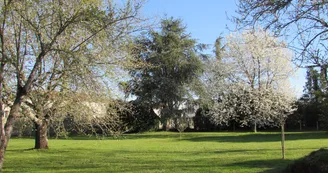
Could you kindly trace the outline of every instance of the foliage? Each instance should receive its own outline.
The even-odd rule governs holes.
[[[225,46],[221,53],[221,60],[214,60],[214,65],[210,66],[208,73],[208,77],[206,81],[209,95],[215,100],[214,104],[209,113],[212,117],[212,120],[218,124],[227,124],[232,120],[248,126],[253,125],[256,132],[256,126],[262,126],[271,124],[275,124],[274,122],[282,123],[282,119],[293,110],[293,102],[294,96],[289,84],[288,78],[293,74],[294,70],[291,64],[291,56],[290,51],[286,48],[285,43],[272,36],[270,33],[260,28],[253,30],[247,30],[239,34],[234,33],[227,36]]]
[[[319,105],[314,105],[316,106],[311,107],[312,109],[317,107],[319,109],[317,110],[315,111],[320,113],[319,114],[318,121],[320,122],[320,126],[324,128],[326,131],[328,128],[328,100],[326,99],[328,96],[326,92],[323,96],[322,94],[323,99],[320,103]]]
[[[119,113],[122,120],[130,130],[128,131],[131,132],[141,132],[148,131],[157,130],[159,122],[159,118],[153,111],[153,110],[148,107],[141,104],[135,101],[131,101],[130,103],[132,108],[131,107],[132,110],[128,112]]]
[[[320,76],[321,76],[317,70],[313,68],[308,68],[306,76],[306,83],[304,87],[304,91],[310,99],[314,101],[318,101],[317,98],[318,100],[317,96],[321,93],[319,92],[323,92],[325,88],[324,83],[325,80],[321,80]]]
[[[209,113],[209,109],[204,106],[204,107],[199,108],[196,112],[194,118],[193,116],[194,128],[197,131],[214,131],[216,129],[216,125],[211,121]]]
[[[301,109],[303,109],[298,111],[302,113],[302,118],[306,124],[306,126],[314,127],[320,125],[316,123],[319,123],[323,127],[327,126],[326,103],[327,93],[326,86],[327,88],[326,82],[325,71],[320,70],[320,73],[318,68],[311,67],[307,69],[306,82],[304,89],[304,93],[303,97],[299,99],[299,103],[301,104]]]
[[[287,117],[289,115],[295,110],[294,106],[294,102],[293,98],[289,98],[279,92],[268,89],[256,90],[243,86],[235,85],[231,85],[227,91],[226,89],[226,94],[221,96],[221,101],[215,103],[209,114],[212,115],[212,120],[219,124],[224,124],[228,125],[231,120],[238,122],[243,126],[245,125],[248,126],[252,123],[256,122],[258,126],[274,125],[274,126],[283,124]]]
[[[284,89],[289,89],[288,81],[288,77],[292,76],[294,72],[292,65],[292,55],[289,49],[286,48],[286,44],[275,37],[270,33],[261,28],[257,28],[253,30],[247,30],[241,33],[233,33],[227,36],[226,39],[225,49],[222,54],[223,58],[222,63],[229,66],[232,70],[228,72],[232,82],[239,82],[249,86],[252,88],[275,88],[284,91]]]
[[[19,117],[15,122],[13,128],[14,128],[13,132],[13,136],[24,137],[29,137],[34,135],[33,133],[35,129],[34,125],[31,120],[27,117]]]
[[[66,116],[60,115],[57,116],[57,114],[52,118],[50,119],[49,128],[49,136],[54,136],[57,140],[57,138],[62,137],[67,138],[72,135],[76,135],[77,134],[77,130],[74,127],[74,117],[67,115]]]
[[[150,108],[160,108],[162,121],[165,125],[166,120],[172,117],[180,115],[179,106],[184,103],[187,99],[192,97],[192,92],[197,92],[195,84],[202,70],[202,64],[199,53],[196,51],[200,46],[196,46],[196,40],[191,38],[189,34],[185,32],[185,27],[182,26],[182,21],[171,18],[162,20],[160,32],[151,30],[146,34],[143,35],[135,41],[138,46],[134,52],[138,60],[144,61],[150,65],[146,68],[136,69],[131,71],[132,79],[129,83],[129,93],[137,97],[136,100],[142,104],[146,105]]]

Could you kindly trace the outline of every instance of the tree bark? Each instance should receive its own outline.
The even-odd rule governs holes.
[[[1,125],[0,150],[0,170],[2,170],[4,159],[6,149],[10,138],[12,133],[13,128],[13,124],[15,120],[19,113],[20,105],[21,101],[21,97],[17,96],[19,97],[16,97],[15,101],[12,107],[11,108],[10,113],[5,124]]]
[[[34,122],[35,127],[34,125],[35,140],[35,144],[34,148],[37,149],[40,145],[40,132],[39,128],[40,130],[39,126],[40,126],[38,123]]]
[[[42,123],[35,123],[35,149],[48,149],[48,142],[47,133],[48,125],[48,121],[49,120],[45,119],[40,122]]]
[[[281,140],[282,154],[282,159],[285,159],[285,133],[284,124],[282,124],[281,127]]]

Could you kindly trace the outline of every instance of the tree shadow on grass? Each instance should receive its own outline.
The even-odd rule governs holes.
[[[178,132],[166,132],[168,133],[162,132],[157,132],[155,133],[149,133],[151,134],[143,133],[130,134],[124,135],[125,140],[126,139],[171,139],[180,138],[180,135]],[[181,134],[182,137],[194,137],[201,136],[201,133],[198,134],[185,132]]]
[[[22,152],[27,151],[38,150],[34,148],[28,148],[26,149],[6,149],[6,151],[15,152]]]
[[[234,135],[217,136],[219,135],[211,136],[205,136],[193,137],[185,139],[184,140],[192,141],[193,142],[243,142],[241,143],[248,142],[276,142],[281,140],[281,136],[279,133],[265,134],[257,133],[259,134],[250,134]],[[324,132],[314,132],[298,133],[290,132],[285,135],[287,141],[295,140],[316,139],[321,139],[328,138],[328,133]]]
[[[145,133],[124,134],[120,136],[116,137],[108,136],[103,136],[99,135],[98,137],[96,136],[71,136],[67,138],[59,138],[57,139],[81,140],[117,140],[136,139],[162,139],[175,138],[179,138],[180,134],[178,133],[168,132],[170,133],[163,133],[159,132],[157,133],[153,133],[149,134]],[[183,135],[187,134],[188,133],[183,133]],[[199,136],[201,135],[197,135],[195,136]],[[196,135],[191,135],[194,136]]]
[[[269,160],[254,160],[239,162],[237,162],[230,164],[224,166],[235,167],[253,168],[257,168],[266,169],[266,170],[259,173],[282,173],[287,166],[289,164],[293,162],[293,160],[273,159]]]
[[[241,132],[235,133],[234,132],[228,133],[214,132],[200,133],[194,132],[190,133],[186,132],[181,134],[183,139],[181,140],[186,140],[196,142],[203,142],[201,141],[208,142],[275,142],[281,140],[281,136],[279,132],[267,133],[239,133]],[[166,133],[162,132],[152,133],[146,134],[148,133],[124,134],[117,138],[110,137],[80,136],[72,136],[67,139],[74,140],[116,140],[151,139],[180,139],[180,134],[178,133],[170,132]],[[315,139],[321,139],[328,138],[328,133],[323,131],[315,131],[313,132],[286,132],[286,140],[294,140]]]
[[[281,149],[279,148],[275,149],[243,149],[227,150],[220,150],[214,151],[214,153],[219,154],[224,154],[229,153],[227,154],[239,153],[243,153],[247,152],[252,153],[252,152],[256,153],[261,152],[276,151],[281,152]],[[319,148],[288,148],[287,152],[294,151],[305,150],[303,149],[312,150],[316,150]]]

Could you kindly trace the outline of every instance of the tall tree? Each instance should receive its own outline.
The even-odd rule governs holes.
[[[180,114],[179,106],[189,97],[190,99],[193,86],[191,83],[197,80],[202,70],[202,63],[199,55],[197,51],[199,47],[196,44],[196,40],[192,39],[183,26],[181,20],[171,19],[162,20],[161,25],[161,29],[159,32],[155,31],[151,31],[144,35],[136,41],[140,47],[136,50],[137,58],[148,63],[150,67],[132,71],[131,74],[133,78],[130,82],[131,94],[135,95],[140,103],[147,105],[152,108],[161,108],[161,118],[165,130],[166,126],[166,121],[171,117]]]
[[[311,126],[313,127],[317,126],[317,130],[319,127],[319,120],[324,118],[326,113],[326,109],[324,105],[326,104],[325,101],[327,89],[325,76],[322,73],[322,69],[313,67],[309,67],[307,70],[306,81],[304,88],[304,94],[302,98],[300,100],[301,105],[302,103],[303,110],[303,112],[302,110],[304,120],[307,126]],[[326,121],[325,119],[324,122]]]
[[[73,72],[79,73],[82,77],[86,77],[85,72],[101,70],[100,64],[105,64],[110,62],[111,57],[98,53],[103,51],[110,47],[117,46],[106,38],[120,38],[122,34],[112,34],[115,33],[129,33],[127,29],[134,25],[137,20],[136,17],[143,3],[136,1],[128,1],[122,6],[117,6],[110,1],[104,2],[100,0],[72,1],[43,1],[33,0],[13,1],[0,1],[1,10],[0,25],[0,51],[1,55],[0,64],[0,105],[1,113],[3,116],[3,103],[4,87],[9,83],[11,79],[5,78],[6,72],[11,71],[15,73],[14,99],[12,103],[10,112],[1,129],[0,142],[0,169],[2,169],[6,147],[11,136],[13,124],[16,118],[20,116],[20,111],[21,105],[25,98],[37,87],[44,87],[44,82],[51,82],[54,86],[50,85],[52,89],[63,84],[62,82],[50,80],[53,78],[61,79],[61,77]],[[73,84],[70,84],[71,87],[77,87]],[[44,122],[41,118],[38,122]]]
[[[315,92],[319,91],[320,87],[319,86],[320,83],[319,78],[319,74],[317,70],[313,68],[308,68],[306,76],[306,81],[307,79],[304,90],[311,98],[314,98],[315,96]]]

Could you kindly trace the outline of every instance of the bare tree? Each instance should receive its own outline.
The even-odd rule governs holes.
[[[298,55],[295,60],[300,65],[306,65],[327,66],[327,36],[328,28],[326,10],[328,6],[328,2],[315,0],[311,1],[285,0],[239,0],[237,13],[240,15],[233,17],[233,21],[237,24],[239,29],[251,26],[252,27],[261,25],[266,29],[274,31],[275,35],[278,36],[289,37],[290,42],[290,46]]]

